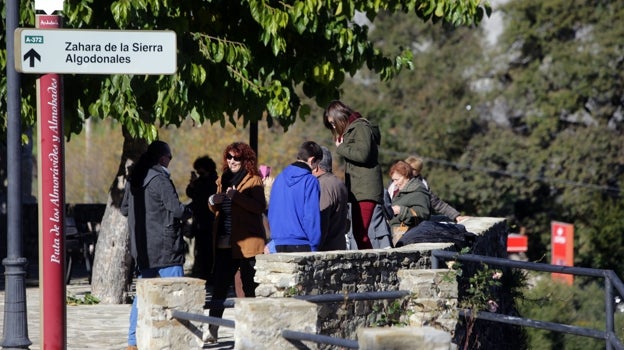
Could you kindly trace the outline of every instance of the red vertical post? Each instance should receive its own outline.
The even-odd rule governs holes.
[[[41,348],[48,350],[66,349],[66,329],[65,248],[65,185],[63,119],[63,85],[62,76],[58,74],[44,74],[37,80],[38,140],[39,200],[39,273],[41,297]],[[36,15],[36,28],[57,29],[61,27],[61,16],[53,15]]]
[[[551,223],[551,264],[553,265],[574,266],[574,253],[573,249],[574,245],[574,227],[572,224],[553,221]],[[575,276],[568,274],[552,273],[551,278],[554,280],[560,280],[572,286],[574,277]]]

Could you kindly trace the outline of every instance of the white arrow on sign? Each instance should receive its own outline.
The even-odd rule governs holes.
[[[50,15],[54,13],[54,11],[62,11],[63,9],[63,0],[35,0],[35,10],[41,10],[45,12],[46,14]]]

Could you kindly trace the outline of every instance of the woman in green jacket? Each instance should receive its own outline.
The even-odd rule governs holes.
[[[380,144],[381,136],[379,129],[352,109],[340,101],[332,101],[326,109],[323,116],[324,125],[332,132],[337,149],[337,153],[346,160],[345,182],[349,191],[349,199],[352,204],[352,218],[353,234],[359,249],[371,249],[372,246],[368,235],[368,231],[375,206],[383,202],[383,186],[381,169],[378,159],[378,148]]]
[[[392,208],[394,216],[388,221],[394,233],[401,224],[406,225],[408,229],[416,226],[421,222],[425,220],[429,220],[431,213],[430,197],[429,192],[419,180],[413,177],[412,169],[409,164],[404,161],[396,161],[389,170],[389,174],[392,180],[394,191],[392,198]],[[393,233],[393,242],[396,243],[400,237],[394,237]]]

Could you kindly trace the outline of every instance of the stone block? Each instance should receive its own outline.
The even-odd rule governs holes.
[[[360,350],[376,350],[380,349],[389,350],[411,350],[415,349],[424,350],[450,350],[455,348],[451,342],[452,338],[449,333],[429,327],[386,327],[384,328],[360,328],[358,331],[358,342]]]
[[[192,313],[203,314],[203,306],[205,302],[205,281],[200,279],[181,277],[161,278],[138,279],[136,284],[138,313],[137,330],[137,341],[139,349],[162,349],[179,350],[200,349],[204,346],[201,337],[201,324],[178,320],[170,318],[170,310],[177,310]]]
[[[236,322],[234,333],[235,343],[235,349],[248,350],[298,349],[291,343],[282,337],[281,333],[283,329],[315,334],[317,333],[317,306],[312,303],[292,298],[243,298],[237,300],[234,311]],[[318,344],[311,342],[302,342],[310,349],[316,349]]]
[[[414,297],[421,298],[430,298],[434,297],[445,298],[457,298],[458,294],[457,289],[457,281],[456,283],[454,272],[447,269],[431,269],[427,270],[400,270],[396,273],[400,281],[399,289],[410,291]]]

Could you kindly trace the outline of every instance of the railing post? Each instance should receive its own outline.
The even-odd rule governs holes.
[[[439,269],[439,259],[435,254],[436,251],[435,250],[431,252],[431,263],[432,269]]]
[[[607,331],[606,348],[608,350],[612,350],[611,338],[615,336],[614,327],[614,317],[613,294],[613,288],[610,277],[609,275],[605,274],[605,301],[606,323],[606,333]]]

